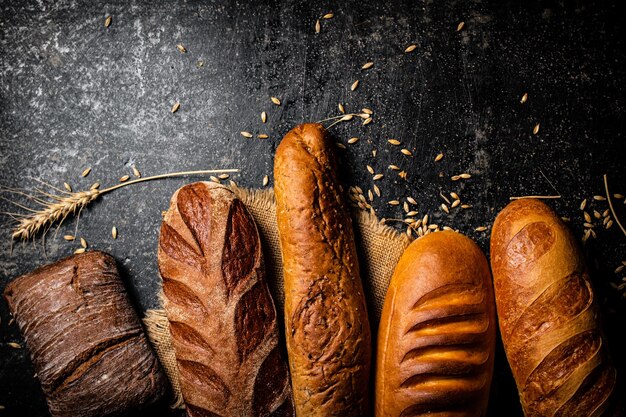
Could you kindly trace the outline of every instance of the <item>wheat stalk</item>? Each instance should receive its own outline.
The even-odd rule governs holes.
[[[360,118],[364,120],[364,122],[371,118],[371,114],[365,113],[350,113],[346,114],[343,114],[336,116],[331,117],[315,122],[319,124],[329,121],[335,121],[325,129],[329,129],[337,124],[342,122],[349,121],[356,117]]]
[[[624,234],[626,235],[626,230],[618,218],[616,214],[611,200],[611,196],[609,192],[607,176],[607,174],[604,174],[603,178],[605,187],[607,202],[608,200],[609,207],[613,216],[613,217]]]
[[[53,187],[61,194],[55,195],[36,189],[34,190],[39,194],[34,196],[19,190],[11,189],[5,189],[12,193],[22,195],[41,206],[36,210],[11,201],[10,202],[27,211],[27,214],[5,213],[13,218],[17,223],[12,232],[12,240],[27,240],[34,237],[43,230],[45,235],[51,226],[58,222],[59,226],[63,223],[68,216],[75,215],[102,195],[129,185],[158,179],[182,176],[206,174],[231,173],[240,171],[237,169],[223,169],[221,170],[207,170],[178,172],[158,175],[137,179],[119,184],[103,189],[92,189],[87,191],[69,192]]]

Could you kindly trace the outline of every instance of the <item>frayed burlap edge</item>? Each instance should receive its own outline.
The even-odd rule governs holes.
[[[373,212],[358,210],[352,212],[364,289],[370,311],[370,321],[373,329],[377,329],[387,288],[395,267],[404,250],[411,241],[406,235],[400,233],[395,229],[381,223]],[[276,207],[273,189],[249,189],[231,186],[234,193],[245,205],[255,220],[262,242],[268,285],[277,307],[277,313],[281,319],[284,301],[282,259],[276,221]],[[147,335],[170,381],[174,394],[173,408],[184,408],[176,360],[169,332],[169,324],[164,309],[147,310],[143,320],[147,331]]]

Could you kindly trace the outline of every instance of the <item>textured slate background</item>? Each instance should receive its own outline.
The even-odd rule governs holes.
[[[582,198],[603,193],[601,175],[608,172],[612,191],[626,193],[624,127],[626,64],[624,42],[624,2],[480,1],[309,2],[305,1],[221,2],[108,1],[103,3],[62,0],[57,2],[0,0],[0,184],[31,190],[37,177],[59,187],[65,180],[79,190],[93,183],[113,184],[135,164],[146,175],[181,170],[236,167],[243,171],[234,178],[242,186],[260,186],[263,175],[271,175],[274,151],[283,134],[296,124],[336,115],[339,101],[351,112],[366,106],[374,110],[374,123],[362,127],[357,121],[333,127],[332,132],[342,142],[355,135],[362,139],[342,154],[345,183],[368,188],[373,184],[366,163],[387,175],[379,183],[384,195],[373,204],[381,216],[398,217],[401,210],[387,206],[385,201],[410,195],[418,199],[420,214],[431,213],[432,221],[457,228],[475,238],[487,252],[489,233],[474,233],[475,226],[490,224],[511,195],[561,194],[563,199],[549,203],[562,215],[571,217],[574,232],[581,237],[583,221],[578,208]],[[95,248],[111,252],[119,261],[140,310],[157,306],[156,242],[161,214],[174,190],[191,179],[174,179],[133,186],[105,196],[82,214],[78,232]],[[6,304],[0,301],[0,406],[0,415],[47,416],[46,406],[25,349],[14,350],[5,343],[23,342],[15,325],[10,326]],[[624,298],[608,284],[622,279],[612,271],[625,258],[626,237],[614,226],[586,246],[613,351],[625,351],[617,335],[625,330]],[[9,223],[3,225],[0,243],[0,289],[15,276],[71,253],[78,245],[64,242],[60,236],[75,229],[70,221],[55,235],[48,235],[45,253],[41,241],[11,246]],[[489,414],[513,416],[522,415],[502,350],[499,351]],[[474,209],[442,215],[440,192],[456,191]],[[391,137],[402,141],[416,156],[407,158],[385,142]],[[406,183],[385,168],[392,162],[409,171]],[[270,134],[269,140],[243,139],[238,133],[243,130]],[[315,20],[331,10],[336,17],[323,21],[320,34],[314,34]],[[471,172],[473,179],[452,183],[448,177],[461,172]],[[16,211],[10,203],[0,200],[0,211]],[[113,224],[121,234],[116,242],[109,237]],[[86,166],[94,168],[90,176],[83,179],[79,175]],[[280,108],[270,103],[270,95],[283,99]],[[626,208],[620,201],[617,210],[626,222]],[[108,30],[102,25],[107,14],[114,18]],[[374,61],[374,68],[361,72],[362,63]],[[524,91],[531,96],[524,106],[518,102]],[[176,115],[169,110],[176,100],[182,104]],[[261,124],[260,111],[268,111],[268,124]],[[411,43],[419,45],[412,54],[402,52]],[[442,151],[446,157],[436,165],[432,158]],[[348,87],[359,78],[361,86],[353,93]],[[183,43],[189,52],[181,54],[174,45]],[[538,121],[542,127],[536,137],[531,130]],[[465,29],[456,33],[458,22],[465,21]],[[624,362],[620,355],[614,355],[622,371]],[[594,203],[595,208],[605,210],[607,203]]]

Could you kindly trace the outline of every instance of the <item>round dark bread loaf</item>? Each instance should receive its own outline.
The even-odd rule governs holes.
[[[167,380],[150,346],[120,278],[115,260],[109,255],[98,251],[91,251],[69,257],[26,274],[10,282],[3,293],[24,337],[46,398],[51,415],[55,417],[91,417],[121,415],[140,409],[161,399],[168,390]]]

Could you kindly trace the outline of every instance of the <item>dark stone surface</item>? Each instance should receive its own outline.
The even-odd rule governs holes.
[[[242,186],[260,186],[263,175],[271,175],[274,151],[282,135],[299,122],[319,120],[336,114],[339,101],[351,112],[366,106],[374,110],[374,122],[366,127],[355,121],[333,127],[331,132],[344,143],[353,135],[362,139],[342,154],[346,182],[367,189],[373,185],[366,163],[386,175],[378,184],[384,194],[372,204],[383,217],[399,217],[401,211],[386,205],[385,201],[410,195],[418,199],[420,214],[430,213],[433,222],[457,228],[476,239],[487,252],[489,233],[474,233],[475,226],[490,224],[511,195],[561,194],[564,198],[549,203],[570,219],[575,235],[582,236],[581,199],[603,193],[602,175],[608,172],[612,191],[626,193],[624,130],[626,63],[623,36],[625,2],[471,1],[339,2],[274,1],[254,2],[163,2],[159,1],[51,2],[0,0],[0,184],[25,189],[36,187],[35,177],[60,187],[65,180],[80,190],[96,181],[112,185],[135,164],[146,175],[182,170],[236,167],[243,171],[234,178]],[[83,212],[78,229],[92,247],[112,253],[123,268],[140,310],[157,306],[156,244],[161,213],[175,189],[191,179],[173,179],[133,186],[107,195]],[[7,408],[0,415],[47,416],[46,407],[26,351],[9,348],[8,341],[23,342],[15,325],[10,325],[5,302],[0,302],[0,404]],[[619,283],[623,276],[612,272],[625,257],[626,238],[615,225],[609,232],[598,228],[598,239],[586,245],[613,352],[624,352],[624,343],[615,336],[625,331],[624,299],[609,283]],[[76,227],[72,220],[47,237],[45,254],[41,242],[14,245],[12,255],[8,223],[0,240],[0,290],[13,277],[70,253],[78,246],[61,240]],[[489,415],[522,415],[504,355],[499,351]],[[454,191],[475,208],[446,216],[439,210],[441,192]],[[395,137],[415,153],[411,159],[385,141]],[[409,171],[406,183],[386,168],[391,162]],[[270,134],[269,140],[241,138],[241,130]],[[332,10],[336,17],[322,21],[321,33],[314,34],[315,19]],[[450,182],[450,175],[471,172],[471,180]],[[6,201],[0,201],[0,211],[20,211]],[[616,210],[626,222],[626,208],[620,200]],[[113,224],[120,230],[117,242],[109,237]],[[365,72],[359,67],[371,59],[376,65]],[[88,178],[78,176],[88,165],[94,169]],[[268,97],[279,96],[284,104],[277,108]],[[622,372],[624,365],[623,355],[613,354]],[[107,30],[102,23],[109,13],[114,19]],[[403,49],[414,42],[418,49],[405,55]],[[261,124],[260,111],[268,111],[268,124]],[[358,78],[361,86],[353,93],[348,87]],[[180,100],[181,110],[172,115],[170,107]],[[530,94],[525,106],[518,102],[524,91]],[[446,154],[441,163],[432,162],[438,152]],[[608,207],[604,201],[591,206],[602,211]],[[539,135],[531,134],[534,124],[541,122]],[[182,42],[189,52],[182,54],[175,47]],[[465,21],[465,29],[456,32],[458,22]]]

